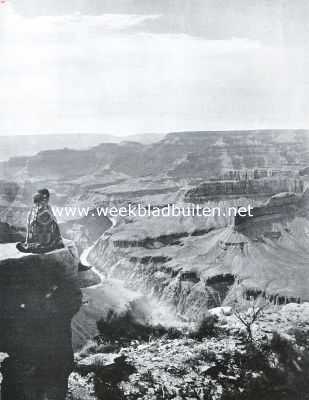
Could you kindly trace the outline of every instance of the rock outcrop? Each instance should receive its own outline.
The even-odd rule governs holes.
[[[281,192],[289,192],[302,193],[304,188],[303,182],[299,179],[281,178],[275,178],[270,178],[256,179],[244,180],[212,181],[203,183],[197,187],[189,190],[185,196],[186,201],[196,203],[201,203],[210,199],[233,196],[239,197],[240,196],[255,196],[260,197],[267,196],[271,196]]]
[[[9,355],[2,364],[1,372],[3,376],[1,395],[1,400],[64,400],[67,389],[68,378],[73,366],[73,355],[71,333],[71,319],[81,306],[81,293],[78,280],[78,261],[74,245],[68,245],[63,249],[44,254],[24,254],[17,251],[14,243],[0,245],[0,351]]]

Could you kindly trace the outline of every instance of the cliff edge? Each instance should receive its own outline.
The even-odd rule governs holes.
[[[78,261],[74,247],[70,244],[64,248],[45,254],[24,254],[16,250],[14,243],[0,244],[0,351],[9,355],[2,364],[1,370],[3,377],[1,388],[1,400],[64,400],[67,389],[67,381],[73,365],[73,356],[71,332],[71,319],[81,306],[81,294],[78,278]]]

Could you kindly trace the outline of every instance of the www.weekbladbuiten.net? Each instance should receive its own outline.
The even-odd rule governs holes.
[[[251,217],[253,216],[252,212],[253,208],[252,205],[236,207],[207,207],[198,205],[182,206],[178,206],[174,204],[170,204],[160,207],[159,206],[136,204],[130,204],[127,206],[118,207],[114,206],[108,207],[88,207],[66,206],[61,207],[57,206],[51,207],[56,217],[86,217],[84,216],[100,217],[177,217],[181,216],[186,217],[192,217],[196,216],[201,217],[234,217],[238,216],[243,217],[247,216]]]

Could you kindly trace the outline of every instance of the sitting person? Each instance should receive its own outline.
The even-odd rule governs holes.
[[[64,246],[57,221],[49,204],[49,199],[50,195],[48,189],[41,189],[34,195],[33,199],[34,205],[28,214],[26,239],[24,243],[17,243],[16,247],[20,252],[35,253],[45,253],[57,249],[63,248]]]

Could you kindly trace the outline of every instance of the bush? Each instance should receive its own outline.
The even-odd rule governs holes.
[[[119,314],[111,310],[110,310],[106,317],[101,319],[97,322],[97,326],[100,334],[102,338],[108,341],[114,341],[118,340],[120,341],[146,338],[150,336],[151,332],[149,328],[143,325],[137,321],[130,310],[127,310],[125,313]]]
[[[100,319],[97,323],[97,325],[101,338],[106,341],[112,341],[127,342],[133,340],[149,340],[150,337],[160,337],[164,335],[171,339],[179,338],[182,334],[180,331],[175,328],[166,328],[160,324],[153,326],[149,324],[138,321],[135,316],[133,311],[131,309],[121,314],[117,314],[113,311],[109,312],[106,318]]]
[[[226,385],[221,379],[221,383],[224,388],[223,394],[221,400],[309,400],[309,383],[308,379],[309,371],[309,354],[308,349],[301,353],[290,341],[275,332],[271,340],[259,345],[251,342],[247,344],[243,352],[237,352],[225,358],[224,363],[228,367],[225,373],[230,376],[233,372],[237,375],[237,379],[231,384]]]
[[[254,341],[253,334],[253,327],[255,323],[259,321],[263,315],[265,310],[270,304],[269,300],[262,296],[252,297],[251,296],[249,300],[244,297],[242,294],[238,299],[236,299],[233,305],[233,314],[244,327],[247,335],[246,339],[249,341]]]
[[[95,393],[98,400],[125,400],[126,398],[122,390],[119,385],[123,381],[127,381],[130,375],[136,372],[136,368],[129,363],[127,363],[124,357],[120,357],[116,359],[114,364],[105,366],[95,371],[94,382]]]
[[[297,327],[295,328],[290,329],[288,333],[294,336],[295,338],[296,344],[299,346],[306,347],[304,348],[308,347],[309,343],[309,335],[307,330],[303,330]]]
[[[215,336],[218,332],[218,328],[217,324],[219,319],[217,315],[214,315],[210,314],[205,316],[198,322],[196,329],[192,332],[191,331],[190,337],[193,338],[201,340],[205,337]]]

